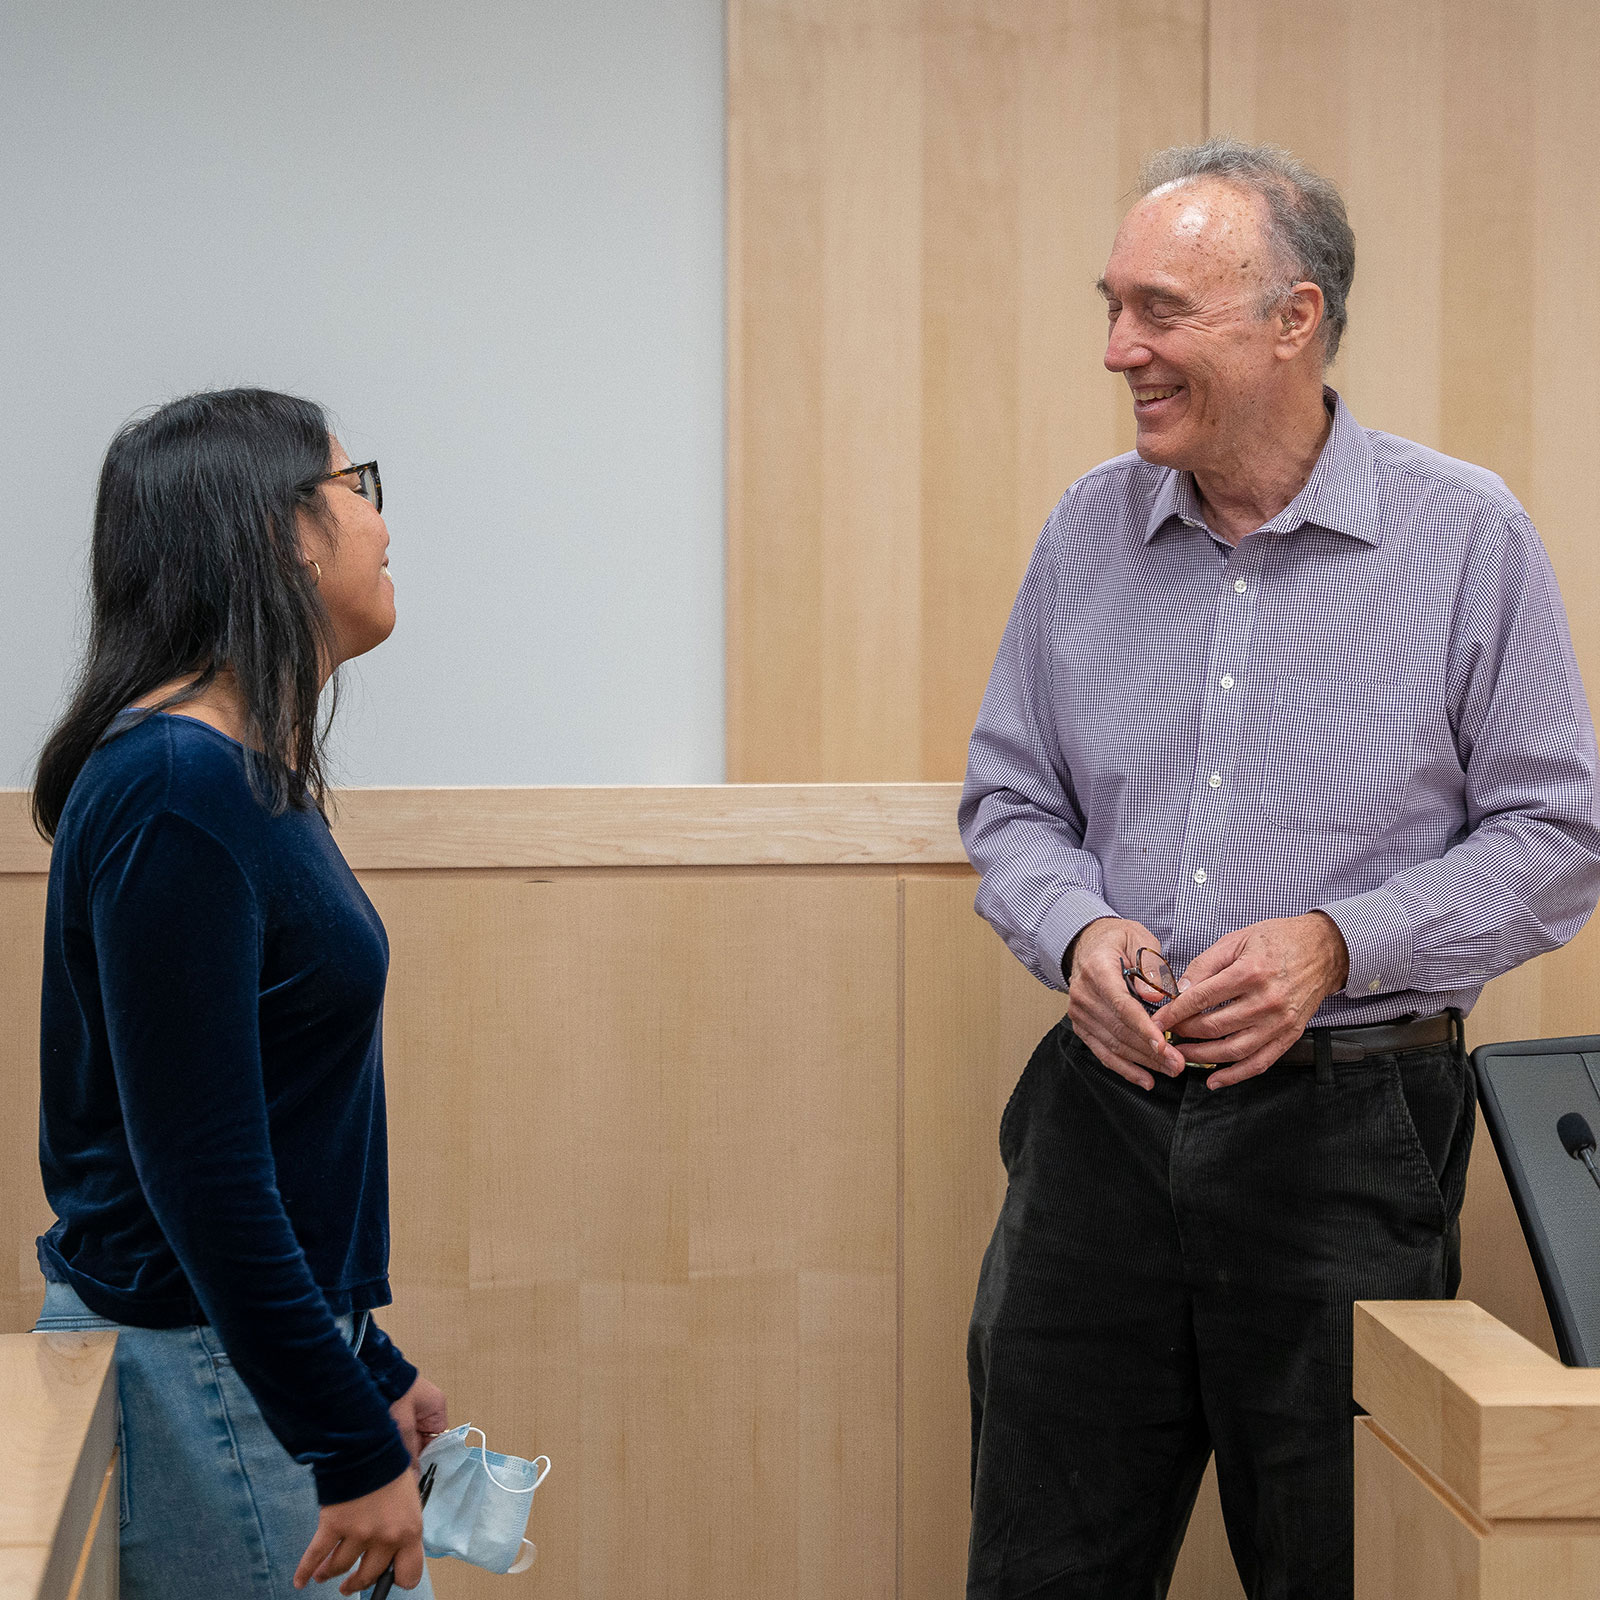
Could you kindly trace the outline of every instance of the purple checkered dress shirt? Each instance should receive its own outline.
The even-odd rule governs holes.
[[[1497,476],[1388,434],[1362,429],[1330,389],[1334,425],[1308,484],[1282,512],[1232,549],[1205,528],[1191,477],[1126,455],[1096,468],[1070,487],[1046,524],[1006,628],[974,734],[960,813],[961,837],[982,879],[976,907],[1042,982],[1062,988],[1061,956],[1081,928],[1100,915],[1133,917],[1157,935],[1177,972],[1227,931],[1320,908],[1337,922],[1350,952],[1348,984],[1317,1012],[1318,1025],[1349,1025],[1472,1005],[1487,980],[1574,936],[1600,896],[1600,815],[1595,737],[1554,574],[1528,516]]]

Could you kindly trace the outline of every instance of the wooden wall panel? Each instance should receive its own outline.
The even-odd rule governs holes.
[[[450,1391],[454,1415],[556,1463],[537,1510],[541,1586],[582,1597],[868,1597],[895,1586],[898,1183],[898,903],[894,875],[550,874],[371,873],[366,880],[395,944],[385,1042],[393,1105],[395,1336]],[[490,1594],[494,1582],[449,1568],[436,1580],[440,1596]]]
[[[1202,127],[1204,0],[870,0],[729,0],[729,216],[728,769],[735,781],[956,778],[1005,616],[1042,521],[1072,478],[1132,438],[1122,387],[1100,370],[1101,311],[1092,290],[1139,158],[1149,145],[1197,135]]]
[[[0,1244],[0,1332],[22,1332],[31,1327],[43,1296],[34,1242],[52,1220],[40,1179],[37,1144],[39,1076],[39,1015],[45,887],[43,876],[0,876],[0,1140],[0,1217],[6,1233]]]

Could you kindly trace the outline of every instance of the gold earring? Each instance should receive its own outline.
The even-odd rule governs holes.
[[[320,584],[321,572],[320,565],[314,559],[307,562],[314,569],[316,576],[313,583]]]

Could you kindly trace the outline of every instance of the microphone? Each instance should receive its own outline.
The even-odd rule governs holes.
[[[1600,1170],[1597,1170],[1594,1155],[1597,1140],[1587,1120],[1578,1112],[1569,1112],[1560,1117],[1557,1123],[1557,1134],[1569,1157],[1583,1162],[1597,1186],[1600,1186]]]

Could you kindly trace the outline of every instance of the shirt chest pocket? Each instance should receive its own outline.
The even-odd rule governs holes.
[[[1363,690],[1349,695],[1332,685],[1285,678],[1278,683],[1267,733],[1260,791],[1263,818],[1280,828],[1308,834],[1376,835],[1389,828],[1400,814],[1417,761],[1414,724],[1408,707],[1398,695]]]

